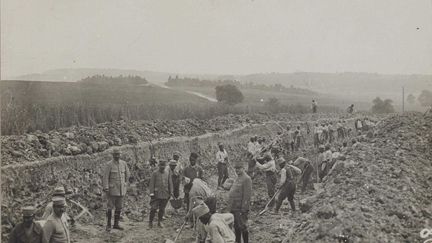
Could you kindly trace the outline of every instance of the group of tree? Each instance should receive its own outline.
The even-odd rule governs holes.
[[[381,98],[377,97],[372,101],[373,104],[372,109],[371,109],[373,113],[379,114],[392,113],[395,111],[393,105],[392,106],[393,101],[389,99],[382,100]]]
[[[244,98],[244,97],[242,93],[237,86],[230,84],[226,84],[224,85],[216,86],[215,89],[216,94],[216,98],[220,103],[224,103],[230,105],[234,105],[242,102]]]
[[[99,75],[95,75],[93,76],[87,77],[79,81],[79,83],[83,84],[92,85],[143,85],[148,84],[148,82],[145,78],[138,76],[130,76],[132,75],[124,76],[122,75],[114,77],[112,76]]]
[[[203,87],[214,88],[217,86],[226,85],[228,84],[236,86],[243,89],[256,89],[268,91],[272,91],[292,93],[299,94],[314,94],[314,92],[306,89],[297,88],[291,85],[290,87],[285,87],[284,85],[280,84],[267,85],[263,84],[258,84],[251,82],[241,82],[237,80],[203,80],[196,78],[191,78],[185,77],[181,78],[177,76],[173,77],[169,76],[168,80],[165,84],[171,87]]]

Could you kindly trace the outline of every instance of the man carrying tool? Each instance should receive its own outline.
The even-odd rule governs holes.
[[[332,152],[330,149],[330,145],[328,144],[323,148],[325,149],[321,149],[320,152],[323,151],[320,158],[320,182],[324,178],[330,168],[329,162],[330,163],[332,159]]]
[[[212,213],[205,203],[201,203],[192,209],[192,212],[195,216],[203,225],[202,230],[203,236],[199,239],[198,239],[197,243],[205,243],[203,242],[212,243],[235,243],[235,235],[230,226],[234,223],[234,218],[233,214],[229,213]]]
[[[107,201],[107,209],[106,214],[107,220],[106,231],[110,231],[111,227],[112,209],[115,209],[114,218],[114,222],[113,229],[123,230],[119,223],[120,219],[121,212],[123,205],[123,201],[126,194],[127,186],[128,181],[129,183],[130,172],[126,162],[120,159],[121,154],[119,148],[114,148],[112,152],[113,159],[107,164],[104,170],[103,175],[102,181],[103,185],[103,189],[105,193]]]
[[[292,165],[292,161],[291,160],[287,166],[285,160],[281,160],[281,164],[280,165],[281,169],[280,174],[281,176],[279,184],[280,192],[278,196],[277,195],[276,206],[274,212],[276,214],[278,214],[283,201],[286,197],[287,198],[290,204],[291,208],[294,213],[295,209],[294,197],[296,189],[296,180],[295,176],[301,174],[301,170],[295,166]]]
[[[157,211],[158,214],[158,227],[163,228],[162,221],[166,206],[170,197],[173,197],[173,188],[172,179],[169,174],[165,169],[166,165],[166,160],[159,160],[159,166],[158,170],[154,171],[150,179],[149,189],[150,197],[150,205],[149,226],[150,230],[153,226],[153,221]]]
[[[185,183],[184,190],[186,194],[186,191],[189,195],[189,203],[190,207],[194,207],[196,203],[196,202],[200,200],[205,202],[210,209],[212,213],[216,212],[216,205],[217,203],[215,195],[212,191],[204,181],[198,178],[195,178],[190,182],[186,184]]]
[[[307,188],[310,178],[311,175],[314,170],[311,162],[309,161],[311,160],[306,159],[306,154],[304,151],[303,156],[304,157],[299,156],[293,163],[293,167],[294,166],[298,168],[301,168],[302,172],[301,178],[300,179],[302,182],[302,192],[305,192]]]
[[[288,125],[284,134],[283,133],[283,138],[282,140],[285,147],[287,151],[292,152],[294,151],[294,143],[293,132],[291,131],[289,126]]]
[[[218,189],[222,189],[222,185],[223,185],[226,179],[228,179],[228,170],[227,163],[229,162],[228,159],[228,155],[225,149],[224,150],[224,146],[220,141],[218,144],[219,151],[216,154],[216,158],[218,174]]]
[[[274,196],[275,192],[275,188],[277,181],[276,170],[276,166],[275,161],[269,153],[266,153],[264,157],[264,164],[258,163],[256,163],[256,165],[260,170],[265,171],[266,177],[266,182],[268,195],[270,199]],[[271,200],[270,205],[269,203],[269,208],[272,208],[274,205],[274,200]]]
[[[53,203],[53,213],[48,217],[46,222],[43,227],[43,235],[44,233],[43,243],[71,243],[69,229],[66,222],[62,219],[62,215],[66,209],[66,201],[64,197],[55,197],[52,199]]]
[[[44,233],[42,228],[39,224],[34,222],[35,212],[35,208],[31,206],[22,208],[23,222],[19,223],[15,226],[10,234],[8,243],[42,243],[44,237]]]
[[[249,235],[247,222],[251,199],[252,191],[252,181],[250,177],[245,173],[242,162],[236,162],[234,165],[235,171],[238,176],[235,180],[229,192],[228,199],[228,211],[234,215],[234,224],[236,243],[241,243],[243,238],[243,243],[248,243]]]

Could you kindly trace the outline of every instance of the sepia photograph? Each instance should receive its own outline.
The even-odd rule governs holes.
[[[432,0],[127,0],[1,0],[0,86],[1,164],[1,242],[14,243],[334,243],[432,243]]]

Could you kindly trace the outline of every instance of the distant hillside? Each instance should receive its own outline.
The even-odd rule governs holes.
[[[113,76],[136,76],[145,77],[147,80],[157,82],[164,82],[168,80],[169,75],[174,75],[176,74],[164,73],[162,72],[144,71],[121,69],[106,69],[84,68],[79,68],[75,69],[61,69],[49,70],[42,73],[35,73],[18,76],[11,79],[14,80],[42,81],[67,82],[74,82],[83,79],[87,77],[96,75]]]

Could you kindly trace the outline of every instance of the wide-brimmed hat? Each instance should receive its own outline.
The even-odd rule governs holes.
[[[112,151],[112,154],[121,154],[120,150],[118,148],[114,148]]]
[[[66,201],[64,197],[55,197],[52,199],[53,205],[54,206],[66,206]]]
[[[170,160],[169,163],[169,165],[175,165],[176,166],[177,165],[177,161],[175,160]]]
[[[62,196],[65,196],[66,193],[64,187],[62,186],[58,187],[57,187],[54,189],[53,196],[60,196],[58,195]]]

